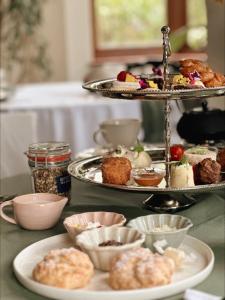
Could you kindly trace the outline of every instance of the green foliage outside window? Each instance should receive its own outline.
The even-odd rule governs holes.
[[[160,30],[163,25],[168,24],[167,9],[168,4],[167,0],[95,0],[95,7],[97,26],[97,47],[100,49],[127,48],[138,47],[148,47],[161,46],[161,32]],[[199,50],[204,49],[207,44],[207,17],[205,0],[186,0],[187,25],[176,32],[171,36],[175,51],[179,51],[186,43],[192,50]],[[180,14],[178,10],[176,14]]]
[[[166,9],[167,5],[167,0],[95,0],[95,6],[97,17],[97,32],[98,48],[104,48],[143,47],[151,45],[157,46],[161,45],[161,32],[160,30],[163,25],[167,24],[167,13]]]
[[[1,68],[3,68],[7,71],[9,79],[16,71],[17,75],[15,81],[19,82],[34,81],[45,79],[50,76],[49,60],[47,56],[47,45],[39,33],[40,26],[42,22],[42,7],[46,0],[1,0],[0,16],[1,36]]]

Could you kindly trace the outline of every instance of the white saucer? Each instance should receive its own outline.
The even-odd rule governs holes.
[[[143,289],[115,291],[110,288],[107,283],[107,279],[108,273],[96,271],[92,280],[88,286],[82,289],[72,290],[53,287],[41,284],[32,280],[32,271],[36,264],[52,249],[69,247],[73,246],[72,243],[67,234],[60,234],[37,242],[27,247],[18,254],[14,260],[13,265],[15,274],[19,281],[28,289],[36,293],[53,299],[70,300],[113,300],[117,299],[122,300],[142,300],[159,299],[164,297],[168,297],[181,292],[200,283],[209,275],[213,268],[214,260],[214,255],[211,249],[203,242],[190,236],[187,235],[181,247],[181,249],[195,257],[194,261],[187,263],[183,269],[175,274],[172,283],[168,285],[151,288],[147,288]]]

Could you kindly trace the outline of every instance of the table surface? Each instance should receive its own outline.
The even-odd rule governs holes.
[[[99,210],[114,211],[122,213],[126,216],[128,220],[143,215],[151,214],[151,212],[142,208],[142,201],[148,197],[147,193],[120,191],[85,183],[72,179],[72,199],[70,204],[65,208],[58,224],[53,229],[42,231],[28,231],[11,224],[1,221],[1,282],[0,291],[1,299],[20,300],[25,299],[34,300],[47,299],[29,291],[18,282],[13,273],[12,264],[13,259],[22,249],[35,242],[45,238],[65,232],[62,223],[64,218],[75,213],[86,211],[95,211]],[[212,249],[215,255],[215,263],[213,271],[205,281],[195,287],[195,289],[213,294],[219,296],[225,297],[225,274],[224,270],[225,260],[224,256],[225,234],[225,190],[221,190],[216,193],[209,193],[196,195],[197,200],[197,204],[179,213],[184,216],[191,218],[194,225],[189,234],[207,243]],[[31,190],[28,177],[20,175],[1,182],[1,193],[29,193]],[[182,294],[167,298],[168,300],[183,299]]]

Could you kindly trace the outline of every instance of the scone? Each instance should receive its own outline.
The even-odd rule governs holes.
[[[120,254],[113,259],[109,276],[109,284],[114,290],[147,288],[156,286],[163,285],[170,283],[175,269],[175,265],[173,260],[165,256],[165,257],[158,254],[152,254],[150,250],[146,248],[138,248],[138,249],[127,251]]]
[[[104,160],[101,167],[102,173],[103,183],[107,183],[121,185],[125,185],[130,178],[132,168],[130,160],[124,157],[108,157],[104,159]]]
[[[90,280],[94,273],[94,269],[93,265],[88,256],[88,255],[74,248],[67,248],[61,249],[52,250],[46,255],[42,261],[37,264],[33,271],[33,279],[43,284],[44,284],[61,288],[72,289],[81,288],[85,286]]]

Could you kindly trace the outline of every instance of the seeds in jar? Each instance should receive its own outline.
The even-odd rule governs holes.
[[[66,169],[62,167],[56,167],[52,168],[42,168],[34,169],[32,173],[33,177],[35,192],[41,193],[45,193],[45,192],[63,195],[67,196],[69,192],[71,184],[71,179]]]

